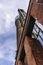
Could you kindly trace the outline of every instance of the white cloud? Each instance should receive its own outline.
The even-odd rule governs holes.
[[[3,43],[1,43],[1,45],[0,45],[0,58],[4,58],[6,60],[15,62],[16,49],[17,50],[17,44],[16,44],[17,42],[16,42],[16,37],[13,37],[13,35],[12,35],[12,37],[11,36],[9,37],[10,34],[14,34],[14,35],[16,34],[16,28],[15,28],[15,18],[18,15],[18,11],[17,10],[18,10],[18,8],[21,8],[24,9],[26,11],[28,6],[28,2],[29,0],[26,1],[26,0],[0,0],[0,35],[2,35],[2,36],[0,37]],[[26,2],[24,3],[24,2]],[[4,34],[4,35],[3,35]],[[11,37],[11,38],[10,38]]]
[[[16,40],[12,39],[9,39],[5,41],[3,46],[0,47],[0,59],[3,58],[9,61],[15,62],[15,57],[17,48],[16,47]]]
[[[6,14],[6,18],[5,27],[6,29],[9,28],[7,29],[11,28],[12,23],[11,25],[12,22],[13,24],[12,17],[10,14]]]
[[[4,22],[5,24],[2,25],[0,24],[1,25],[0,27],[1,29],[0,29],[0,31],[2,31],[4,33],[8,32],[10,30],[12,29],[12,27],[14,24],[15,23],[15,18],[17,16],[18,13],[17,10],[18,10],[18,8],[23,8],[24,10],[27,10],[27,7],[28,7],[28,2],[29,2],[29,0],[26,1],[26,0],[24,0],[24,1],[22,0],[21,2],[20,0],[0,0],[0,10],[2,13],[0,13],[2,15],[2,17],[0,16],[0,19],[4,19],[5,22]],[[4,13],[4,15],[2,15],[2,13]],[[0,32],[1,35],[2,33]],[[2,22],[1,20],[0,22]],[[24,3],[24,2],[26,2]],[[3,27],[1,28],[1,27]],[[2,29],[2,28],[4,28]],[[18,2],[18,3],[17,3]],[[23,5],[23,6],[22,5]],[[12,23],[13,23],[13,24]]]
[[[4,57],[3,53],[0,49],[0,59]]]
[[[4,7],[3,6],[0,2],[0,9]]]

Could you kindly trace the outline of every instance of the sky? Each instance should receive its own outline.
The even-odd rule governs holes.
[[[29,0],[0,0],[0,65],[14,65],[15,63],[15,59],[17,48],[16,34],[16,29],[15,22],[15,18],[18,14],[18,10],[17,12],[18,8],[21,8],[25,10],[23,11],[27,11],[28,6],[29,2]]]

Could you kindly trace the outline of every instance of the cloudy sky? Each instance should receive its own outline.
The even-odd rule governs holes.
[[[17,48],[16,41],[16,31],[15,22],[15,18],[18,14],[17,10],[19,9],[17,8],[21,8],[25,10],[26,11],[27,11],[27,7],[28,7],[29,0],[0,0],[0,65],[14,65],[15,61],[15,57]]]

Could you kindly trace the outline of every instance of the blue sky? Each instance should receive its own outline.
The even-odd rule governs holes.
[[[16,42],[17,44],[16,37],[16,31],[15,22],[15,18],[18,14],[17,10],[19,9],[17,8],[21,8],[25,10],[26,12],[28,7],[29,1],[30,0],[0,0],[0,65],[14,65],[15,61],[15,57],[17,48]]]

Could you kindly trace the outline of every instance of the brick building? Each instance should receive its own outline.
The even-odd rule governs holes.
[[[41,45],[41,42],[43,42],[43,29],[40,28],[40,26],[37,25],[40,23],[41,26],[43,26],[43,17],[42,16],[43,16],[43,1],[42,0],[30,0],[30,4],[28,8],[27,13],[21,9],[18,9],[19,15],[16,17],[15,24],[16,24],[16,29],[17,29],[17,54],[16,54],[16,62],[15,62],[15,65],[43,65],[43,46]],[[36,18],[39,20],[39,22],[36,21]],[[40,33],[42,33],[40,34]],[[40,8],[41,7],[41,8]],[[40,16],[41,16],[41,17]],[[38,23],[38,24],[37,24]],[[42,35],[41,34],[42,34]],[[40,41],[41,40],[41,41]]]

